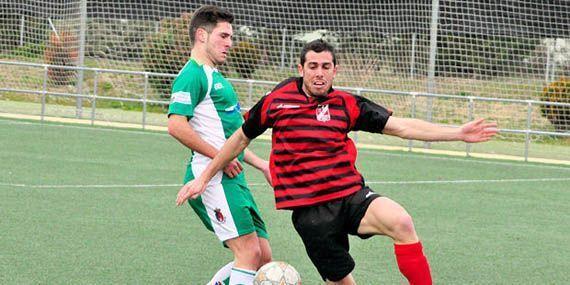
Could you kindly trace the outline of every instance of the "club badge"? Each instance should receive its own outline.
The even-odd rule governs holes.
[[[330,118],[329,105],[327,104],[323,104],[325,105],[318,105],[316,111],[316,117],[318,121],[325,122],[330,121],[331,116]]]

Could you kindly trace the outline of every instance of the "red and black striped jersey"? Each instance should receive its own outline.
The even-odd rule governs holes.
[[[271,92],[265,96],[245,114],[245,121],[242,127],[244,133],[248,138],[252,139],[263,133],[268,128],[272,128],[272,148],[270,156],[270,167],[277,209],[286,209],[317,204],[347,196],[361,189],[365,182],[355,166],[357,152],[354,144],[347,134],[352,130],[360,130],[381,133],[391,114],[389,110],[372,102],[368,99],[338,90],[331,89],[327,96],[319,97],[309,97],[302,91],[302,78],[291,78],[282,82]]]

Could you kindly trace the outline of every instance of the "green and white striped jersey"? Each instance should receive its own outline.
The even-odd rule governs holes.
[[[226,140],[242,125],[243,121],[237,96],[230,82],[226,80],[218,70],[210,66],[197,63],[194,59],[190,59],[179,73],[173,83],[168,115],[174,114],[188,117],[190,125],[199,136],[217,149],[221,149]],[[193,152],[190,162],[192,169],[192,179],[200,175],[211,159],[198,153]],[[245,185],[243,171],[239,176],[233,179],[219,173],[211,180],[215,183],[225,182],[235,182]],[[243,152],[238,158],[243,162]]]

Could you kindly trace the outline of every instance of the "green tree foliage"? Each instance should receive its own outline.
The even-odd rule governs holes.
[[[183,13],[180,17],[163,19],[160,23],[160,28],[158,32],[148,36],[143,51],[143,66],[147,72],[172,74],[176,74],[184,65],[190,57],[191,47],[189,35],[189,23],[192,15],[188,13]],[[170,89],[173,77],[151,77],[149,82],[154,89],[159,93],[162,98],[170,98]]]
[[[261,53],[257,47],[252,43],[245,41],[239,41],[230,51],[230,56],[229,60],[230,64],[242,78],[250,79],[256,70],[261,59]]]

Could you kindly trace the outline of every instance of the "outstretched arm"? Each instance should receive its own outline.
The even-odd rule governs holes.
[[[462,141],[470,143],[484,142],[490,140],[498,131],[496,122],[487,122],[483,119],[478,119],[467,123],[458,128],[448,127],[437,125],[432,123],[417,119],[400,118],[391,116],[388,120],[383,131],[384,134],[391,135],[406,139],[410,139],[426,141]]]
[[[206,169],[202,173],[200,177],[185,184],[180,190],[177,197],[176,204],[179,206],[189,199],[195,199],[205,191],[206,186],[213,176],[227,164],[241,153],[247,146],[250,142],[249,138],[244,133],[240,127],[225,143],[220,151],[208,165]]]

